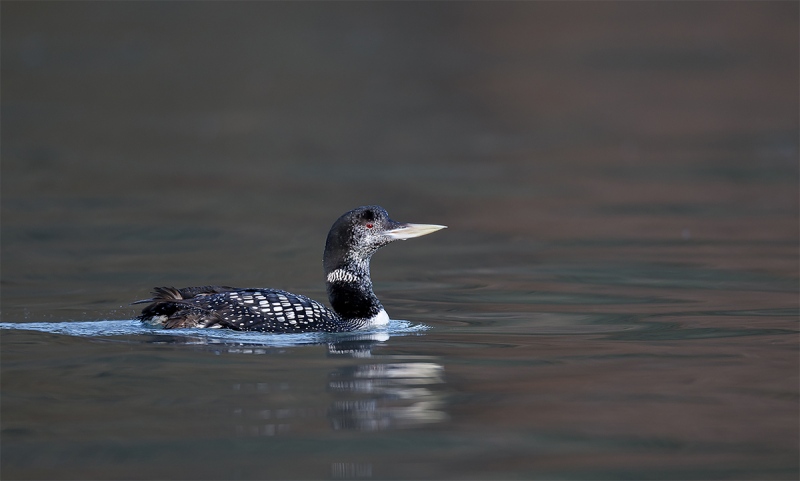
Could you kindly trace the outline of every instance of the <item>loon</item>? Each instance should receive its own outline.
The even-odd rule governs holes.
[[[323,259],[327,291],[332,309],[307,297],[272,288],[237,288],[226,286],[189,287],[177,289],[173,287],[156,287],[152,298],[137,301],[132,304],[149,303],[137,318],[146,324],[167,329],[178,328],[224,328],[242,331],[257,331],[278,333],[327,332],[346,332],[388,324],[389,317],[373,291],[369,266],[372,255],[380,248],[394,241],[422,236],[446,228],[441,225],[403,223],[392,221],[383,207],[374,205],[358,207],[344,214],[335,221],[328,234]]]

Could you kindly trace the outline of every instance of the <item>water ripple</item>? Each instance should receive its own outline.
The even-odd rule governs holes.
[[[313,333],[281,334],[257,332],[246,332],[217,329],[175,329],[167,330],[149,327],[136,320],[100,320],[95,321],[36,322],[26,323],[0,323],[0,329],[37,331],[46,333],[82,337],[139,336],[144,336],[145,342],[162,342],[172,339],[175,343],[194,344],[228,344],[273,347],[287,347],[300,345],[334,343],[365,340],[384,341],[393,336],[401,336],[421,333],[429,329],[427,325],[413,323],[403,320],[392,320],[383,328],[344,333]]]

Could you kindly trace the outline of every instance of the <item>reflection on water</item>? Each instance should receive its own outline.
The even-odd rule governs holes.
[[[176,347],[199,353],[207,360],[210,353],[216,374],[206,376],[206,383],[226,386],[227,394],[222,395],[218,389],[182,383],[186,369],[159,362],[154,365],[143,361],[128,367],[155,389],[153,405],[179,405],[184,425],[188,422],[196,432],[251,441],[277,438],[290,445],[309,433],[348,431],[382,432],[428,426],[448,420],[444,369],[435,356],[376,355],[372,350],[385,347],[392,338],[424,333],[428,328],[418,324],[393,320],[380,331],[293,336],[192,329],[167,331],[141,326],[138,321],[61,322],[49,323],[0,323],[3,333],[35,333],[92,342],[88,347],[128,345],[160,349]],[[347,455],[332,455],[328,464],[330,477],[336,479],[364,479],[373,477],[372,463],[355,462]],[[318,354],[302,359],[307,366],[299,370],[273,370],[270,366],[286,366],[295,349],[304,347]],[[90,377],[103,376],[113,383],[116,376],[95,363],[77,361]],[[263,360],[263,367],[243,373],[225,366],[239,360]],[[213,412],[193,409],[198,400],[210,396],[217,399],[208,403]],[[178,383],[173,394],[165,397],[163,382]],[[78,397],[76,412],[92,411]],[[5,434],[26,435],[26,430],[4,429]],[[315,375],[308,374],[326,366],[329,360],[334,366]],[[127,381],[115,389],[128,390],[132,385]],[[74,376],[74,368],[66,367],[67,376]],[[101,409],[93,412],[102,418]]]
[[[429,359],[424,362],[418,361],[391,362],[392,358],[372,357],[372,347],[388,339],[386,333],[373,340],[361,339],[327,344],[329,356],[373,359],[387,362],[341,366],[329,374],[326,391],[334,397],[327,409],[300,408],[290,404],[295,395],[290,382],[233,383],[232,390],[248,397],[263,396],[268,402],[263,406],[238,407],[233,410],[235,419],[242,421],[235,426],[236,434],[242,436],[273,436],[290,432],[294,421],[325,416],[333,430],[378,431],[411,427],[441,422],[448,419],[443,391],[445,382],[443,366]],[[263,349],[232,349],[227,350],[239,354],[265,354]],[[275,404],[275,399],[285,399],[286,405]],[[361,477],[367,471],[359,470]]]
[[[444,384],[443,366],[433,362],[404,361],[353,365],[341,367],[330,373],[326,390],[337,397],[326,412],[333,429],[380,430],[437,422],[445,420],[443,396],[434,390]],[[372,349],[393,337],[423,332],[428,327],[403,321],[393,320],[379,332],[334,333],[309,333],[293,335],[194,329],[178,330],[163,330],[150,328],[137,321],[60,322],[54,323],[0,323],[0,329],[29,330],[85,337],[106,338],[110,336],[124,336],[127,342],[158,344],[183,344],[207,347],[230,354],[262,355],[279,353],[281,348],[319,343],[327,347],[328,357],[383,360],[372,356]],[[288,406],[259,409],[236,407],[233,411],[235,415],[244,418],[271,421],[260,425],[236,425],[236,433],[242,435],[271,436],[290,431],[291,419],[317,417],[319,411]],[[232,390],[245,395],[293,397],[289,381],[276,383],[262,382],[232,384]]]
[[[372,464],[366,463],[332,463],[331,468],[331,477],[334,479],[348,479],[371,478],[373,474],[373,469]]]
[[[369,364],[344,367],[332,373],[328,386],[329,391],[341,397],[352,397],[352,393],[363,395],[356,399],[336,400],[332,405],[328,415],[335,430],[347,429],[363,431],[374,431],[387,429],[412,427],[418,425],[441,422],[447,419],[444,397],[439,389],[444,385],[444,369],[442,365],[431,362],[406,362],[402,363]]]
[[[428,358],[423,361],[406,359],[399,363],[393,356],[373,356],[372,349],[393,337],[425,332],[426,326],[393,320],[384,328],[375,332],[335,333],[308,333],[293,335],[196,329],[172,330],[153,329],[135,321],[62,322],[50,323],[0,323],[0,329],[29,330],[83,337],[106,339],[122,336],[123,341],[137,343],[203,346],[219,354],[250,355],[278,354],[287,347],[318,344],[326,346],[327,357],[335,359],[371,359],[370,364],[355,364],[337,367],[319,387],[334,398],[326,409],[315,407],[298,407],[295,399],[303,394],[294,392],[293,380],[274,382],[235,382],[230,388],[237,395],[233,399],[234,432],[238,436],[274,436],[290,433],[295,422],[325,417],[333,430],[378,431],[419,426],[447,420],[443,390],[445,382],[443,366]],[[336,471],[343,475],[350,470],[343,463]],[[236,405],[237,396],[243,396],[249,401],[242,405]],[[251,399],[264,399],[264,404],[253,403]],[[355,470],[363,477],[367,471],[360,468]]]
[[[235,427],[236,434],[242,436],[272,436],[291,432],[293,422],[323,417],[328,420],[333,430],[378,431],[412,427],[445,421],[448,417],[445,411],[443,368],[440,364],[409,362],[383,365],[379,364],[352,366],[340,369],[330,374],[332,379],[328,384],[328,392],[333,393],[335,398],[327,409],[299,408],[292,405],[290,400],[296,397],[290,382],[271,383],[234,383],[231,390],[248,397],[255,396],[268,400],[264,406],[236,407],[232,411],[237,423]],[[283,405],[276,403],[275,399],[284,399],[287,404]]]
[[[376,431],[410,427],[447,421],[443,389],[445,383],[443,366],[429,359],[425,362],[417,361],[391,362],[392,358],[373,357],[372,348],[392,337],[387,332],[353,336],[349,339],[327,344],[328,357],[338,358],[371,359],[382,363],[359,364],[340,367],[329,374],[327,389],[335,398],[324,413],[333,430]],[[249,419],[267,420],[264,424],[236,425],[237,435],[258,436],[272,436],[290,431],[292,419],[318,417],[323,414],[318,410],[288,407],[257,409],[249,414],[241,408],[234,409],[234,415]],[[291,396],[291,389],[288,381],[276,384],[260,383],[244,385],[238,383],[233,385],[233,390],[263,394],[273,392]],[[243,348],[228,347],[226,352],[244,354],[267,354],[266,349],[249,347]],[[358,468],[358,477],[366,477],[367,470]],[[340,475],[350,471],[342,465]]]
[[[252,410],[248,411],[241,407],[234,407],[232,410],[235,420],[241,422],[234,425],[236,436],[275,436],[276,434],[287,433],[291,430],[291,423],[299,418],[312,418],[320,415],[317,411],[310,409],[301,409],[293,407],[269,408]],[[245,384],[237,383],[232,386],[233,391],[251,395],[255,393],[262,395],[275,394],[279,396],[291,393],[289,383],[281,383],[276,386],[271,386],[267,383]]]

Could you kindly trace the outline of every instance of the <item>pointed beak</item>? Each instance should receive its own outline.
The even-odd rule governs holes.
[[[446,228],[447,227],[442,225],[424,224],[400,223],[393,228],[385,232],[392,240],[404,240],[421,236]]]

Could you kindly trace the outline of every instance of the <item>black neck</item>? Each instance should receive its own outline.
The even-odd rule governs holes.
[[[327,279],[326,287],[331,305],[334,311],[345,320],[371,319],[384,308],[373,292],[369,266],[371,257],[380,245],[364,241],[363,234],[356,235],[354,220],[347,216],[343,216],[334,223],[328,235],[323,258],[324,269]]]
[[[332,309],[344,319],[369,319],[378,314],[384,308],[373,292],[369,269],[369,260],[365,262],[343,264],[331,270],[326,269],[327,280],[326,286]]]

